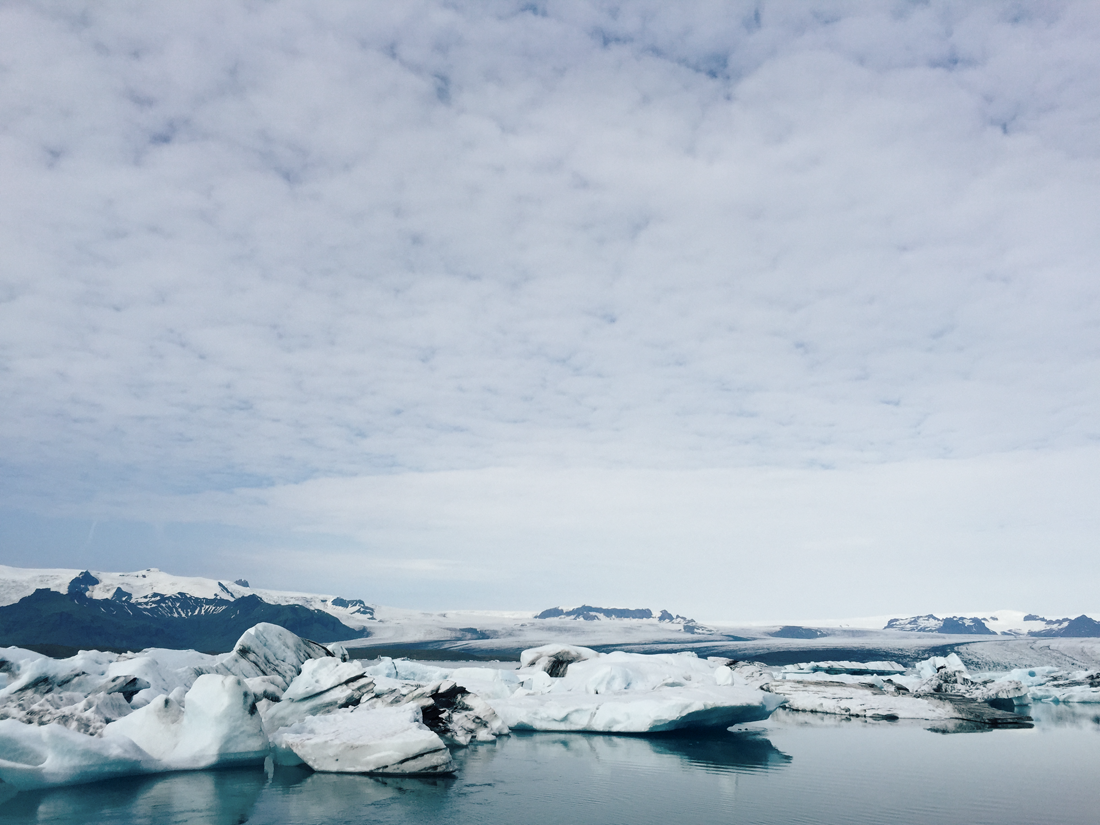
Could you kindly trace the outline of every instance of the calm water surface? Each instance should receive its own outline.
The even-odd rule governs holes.
[[[207,771],[120,780],[94,785],[11,795],[0,790],[0,823],[245,823],[441,823],[522,823],[526,825],[676,823],[957,823],[1095,825],[1100,817],[1100,708],[1035,706],[1035,729],[943,734],[905,723],[868,723],[781,712],[755,731],[652,738],[569,734],[520,734],[457,752],[458,774],[446,779],[390,779],[314,773],[301,769]]]

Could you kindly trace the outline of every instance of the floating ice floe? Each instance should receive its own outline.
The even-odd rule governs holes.
[[[1031,698],[1035,701],[1054,703],[1100,703],[1100,670],[1065,671],[1054,667],[1036,667],[1036,668],[1012,670],[996,679],[993,684],[1004,681],[1021,683],[1027,686]]]
[[[698,727],[724,727],[767,718],[784,700],[780,697],[765,692],[745,678],[739,679],[723,660],[704,660],[691,653],[645,655],[619,652],[600,654],[583,648],[552,646],[525,652],[521,661],[530,665],[516,673],[521,685],[509,696],[485,697],[506,725],[515,729],[550,731],[582,731],[604,733],[651,733]]]
[[[798,674],[788,678],[800,678],[805,675],[818,674],[831,676],[840,675],[865,676],[870,675],[900,675],[906,673],[906,668],[898,663],[890,661],[878,661],[862,663],[849,661],[822,661],[795,664],[784,666],[779,670],[783,677],[788,679],[787,674]]]
[[[349,708],[321,716],[310,717],[281,730],[275,735],[276,761],[282,764],[306,764],[316,771],[392,774],[423,774],[452,772],[454,767],[450,752],[442,738],[423,724],[420,710],[416,705],[405,705],[371,709]]]
[[[79,733],[54,723],[39,725],[29,724],[12,719],[2,719],[0,723],[0,781],[21,789],[35,788],[94,781],[156,770],[155,760],[136,744],[126,738],[107,738]]]
[[[96,737],[54,723],[30,724],[10,718],[0,722],[0,780],[24,789],[82,782],[123,775],[262,763],[269,752],[269,743],[257,713],[253,694],[239,677],[206,674],[198,678],[185,694],[182,688],[106,725]]]
[[[127,738],[154,757],[160,770],[182,770],[254,764],[261,764],[269,752],[269,741],[256,708],[255,695],[239,677],[203,674],[181,698],[182,689],[174,690],[174,695],[162,696],[127,716],[106,726],[102,734],[104,738]]]
[[[802,675],[786,669],[764,689],[786,698],[790,710],[876,719],[957,720],[987,727],[1030,725],[1030,718],[1015,711],[1030,702],[1027,686],[1015,680],[997,681],[972,677],[956,654],[945,657],[933,657],[918,663],[911,674],[883,677],[877,673],[860,676],[844,673],[827,676],[804,666]]]

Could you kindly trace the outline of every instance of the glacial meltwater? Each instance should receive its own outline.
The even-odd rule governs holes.
[[[457,774],[447,778],[387,778],[315,773],[303,768],[230,770],[169,774],[18,794],[0,785],[0,823],[113,823],[161,825],[192,823],[315,825],[322,823],[391,823],[398,825],[493,823],[532,825],[750,823],[956,823],[1094,825],[1100,817],[1100,707],[1035,705],[1033,729],[943,733],[905,722],[865,722],[781,711],[753,730],[706,732],[653,737],[539,733],[516,734],[456,752]]]

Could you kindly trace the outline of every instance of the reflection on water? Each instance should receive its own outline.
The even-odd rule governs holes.
[[[664,753],[676,756],[688,766],[712,772],[755,772],[782,767],[791,761],[791,757],[777,749],[762,733],[756,732],[727,733],[723,731],[701,731],[695,734],[656,737],[648,740],[649,746],[657,753]]]
[[[113,780],[99,783],[47,790],[20,793],[4,804],[0,821],[47,822],[51,823],[128,822],[138,825],[167,823],[202,822],[214,825],[237,825],[247,821],[266,783],[266,776],[261,769],[234,769],[217,771],[186,772]]]
[[[165,825],[248,822],[253,824],[372,823],[462,825],[495,821],[555,825],[565,822],[710,824],[715,822],[788,823],[796,822],[893,823],[1095,823],[1100,794],[1092,775],[1100,759],[1100,707],[1036,705],[1034,730],[994,731],[984,736],[930,736],[925,723],[871,722],[780,712],[762,730],[679,733],[653,737],[523,733],[455,752],[458,771],[454,777],[390,778],[314,773],[303,767],[180,773],[13,795],[0,786],[0,823],[129,823]]]
[[[1039,726],[1045,728],[1075,728],[1084,729],[1100,732],[1100,704],[1086,703],[1070,703],[1066,704],[1041,702],[1032,704],[1028,712]]]

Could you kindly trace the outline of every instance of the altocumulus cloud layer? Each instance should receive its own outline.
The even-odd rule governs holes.
[[[740,618],[1001,606],[1092,611],[1096,522],[1089,493],[1100,481],[1100,287],[1100,11],[1093,3],[639,3],[6,3],[0,10],[0,490],[9,512],[8,563],[162,567],[426,606],[542,607],[549,603],[615,599]],[[159,525],[149,539],[114,540],[94,522]]]

